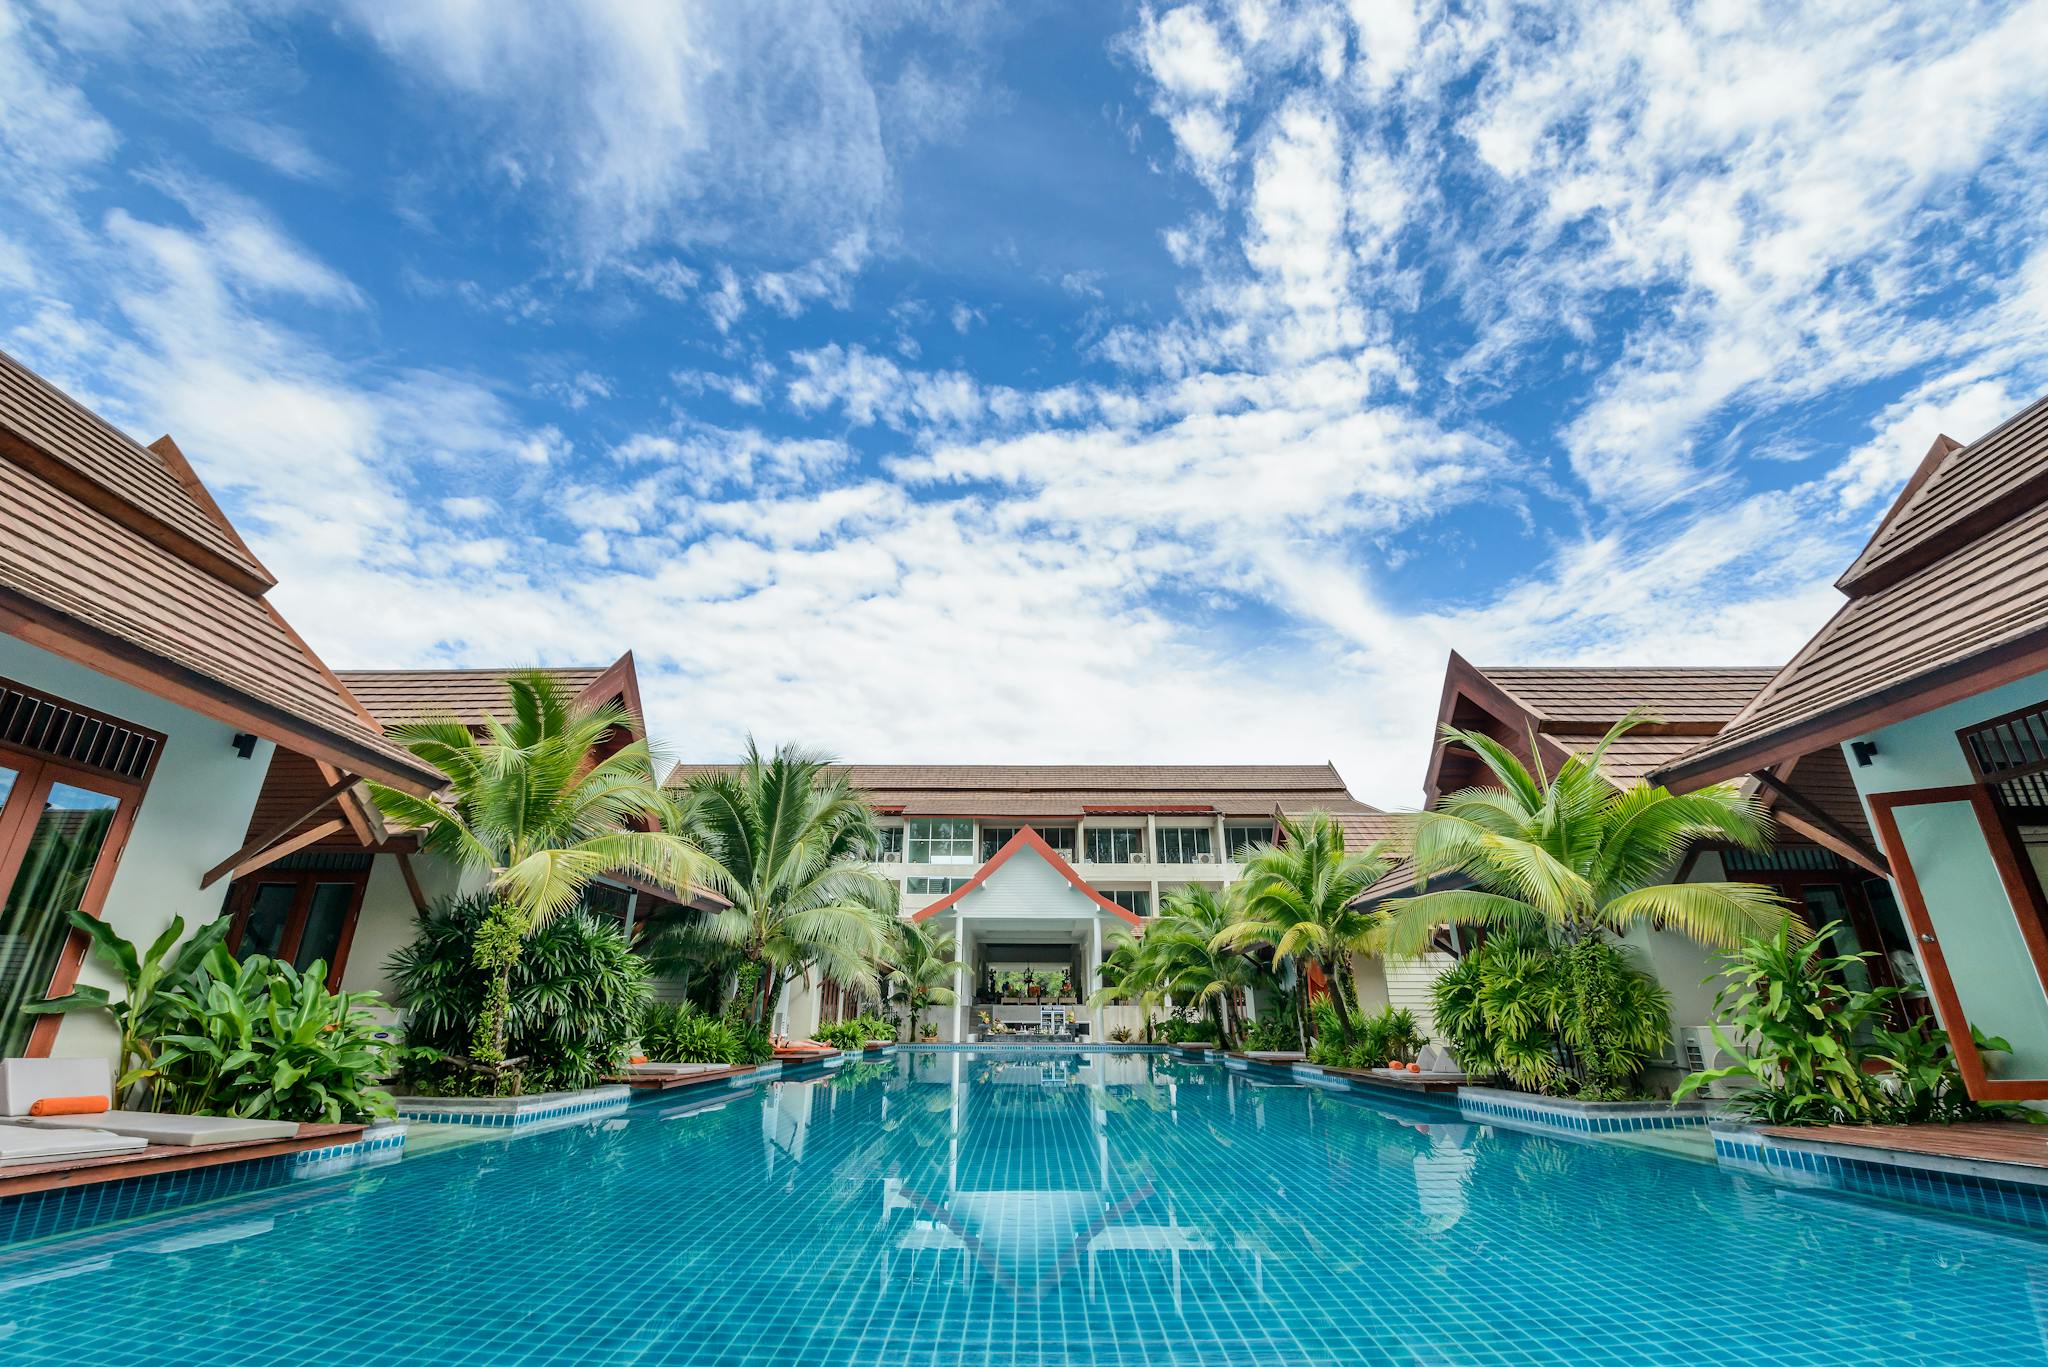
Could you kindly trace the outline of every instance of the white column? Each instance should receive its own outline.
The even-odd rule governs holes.
[[[961,975],[956,981],[956,998],[952,1037],[952,1043],[964,1043],[966,1039],[965,1022],[969,1019],[968,1006],[976,989],[977,979],[971,956],[967,920],[957,916],[956,953],[962,965]]]

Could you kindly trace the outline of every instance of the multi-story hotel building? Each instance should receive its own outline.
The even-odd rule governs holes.
[[[1086,1000],[1100,985],[1099,968],[1113,932],[1139,930],[1174,890],[1191,885],[1223,886],[1242,876],[1245,849],[1274,839],[1277,817],[1324,810],[1344,823],[1354,849],[1386,833],[1386,814],[1354,799],[1333,766],[1326,765],[851,765],[845,771],[880,814],[883,838],[879,868],[900,885],[902,915],[954,934],[960,963],[959,1004],[929,1014],[944,1040],[963,1041],[998,1022],[1016,1027],[1063,1020],[1098,1038],[1119,1024],[1138,1025],[1129,1008],[1090,1008]],[[856,1008],[835,984],[811,980],[788,989],[778,1029],[799,1036]],[[682,766],[679,779],[717,766]]]

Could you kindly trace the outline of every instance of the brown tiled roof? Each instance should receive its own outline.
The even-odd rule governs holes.
[[[1212,810],[1227,816],[1268,817],[1278,810],[1292,811],[1354,803],[1334,766],[1213,765],[1203,766],[1079,765],[856,765],[834,766],[878,806],[911,814],[1037,818],[1078,818],[1090,807]],[[667,782],[677,786],[698,774],[732,770],[732,765],[681,764],[673,770]]]
[[[0,619],[9,632],[189,706],[200,706],[269,739],[385,782],[424,791],[440,777],[382,735],[260,594],[266,578],[221,521],[196,502],[168,465],[0,355]]]
[[[2019,507],[2040,500],[2048,477],[2048,397],[2043,398],[1968,446],[1958,446],[1944,438],[1940,440],[1837,586],[1854,595],[1890,584],[1950,553],[1957,545],[1989,530],[1986,520],[1999,521]]]
[[[1578,724],[1603,730],[1634,708],[1647,708],[1661,723],[1719,724],[1733,718],[1776,673],[1772,667],[1514,667],[1480,667],[1480,672],[1526,707],[1540,722]]]
[[[1660,771],[1666,781],[1696,783],[1744,773],[1925,711],[1952,699],[1942,689],[1975,691],[2007,676],[2019,677],[2048,665],[2048,505],[2037,503],[1976,538],[1956,542],[1945,556],[1892,584],[1852,597],[1738,717],[1718,735]]]
[[[1380,840],[1392,838],[1400,834],[1407,819],[1400,814],[1386,812],[1365,803],[1347,799],[1316,803],[1282,803],[1279,813],[1291,819],[1298,819],[1318,810],[1330,815],[1344,833],[1346,850],[1351,853],[1361,853]]]
[[[56,484],[93,501],[96,491],[109,494],[123,506],[110,509],[111,515],[147,537],[154,534],[173,536],[265,588],[274,582],[228,527],[190,494],[167,463],[9,355],[0,350],[0,438],[4,438],[7,456]]]
[[[509,711],[504,680],[523,670],[519,667],[496,668],[397,670],[343,670],[336,673],[348,690],[384,725],[452,716],[469,725],[480,725],[487,714],[504,717]],[[574,695],[588,688],[607,672],[607,667],[542,667]]]

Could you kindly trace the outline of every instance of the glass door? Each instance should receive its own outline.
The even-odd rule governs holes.
[[[6,888],[0,904],[0,1046],[9,1058],[24,1053],[38,1018],[22,1015],[23,1004],[42,999],[52,990],[71,931],[67,913],[85,907],[110,842],[122,797],[47,766],[30,764],[0,771],[5,803],[0,818],[0,885]]]
[[[1949,1037],[1972,1098],[1983,1100],[2048,1099],[2048,911],[2019,865],[1988,790],[1975,784],[1876,794],[1870,800],[1872,818],[1892,868],[1940,1022]],[[1973,1026],[2012,1043],[1998,1077],[1991,1077],[1970,1036]]]

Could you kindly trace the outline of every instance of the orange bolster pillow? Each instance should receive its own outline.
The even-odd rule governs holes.
[[[104,1096],[43,1097],[30,1104],[29,1115],[34,1117],[105,1113],[110,1109],[109,1099]]]
[[[629,1063],[633,1065],[640,1065],[648,1062],[647,1056],[643,1054],[637,1054],[630,1057]]]

